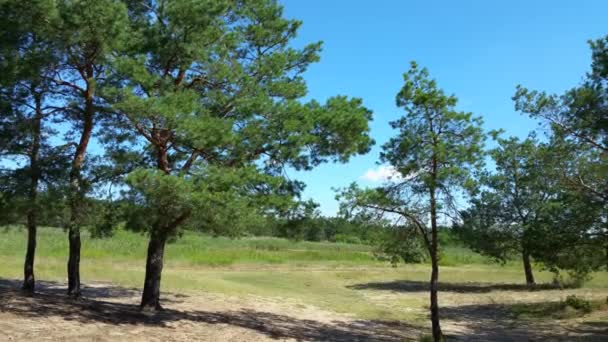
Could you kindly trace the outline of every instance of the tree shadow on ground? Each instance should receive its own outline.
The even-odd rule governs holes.
[[[111,286],[95,285],[87,287],[87,298],[80,300],[73,300],[66,296],[62,284],[46,282],[40,284],[34,297],[25,296],[18,289],[21,282],[0,279],[0,313],[7,313],[26,319],[58,318],[83,324],[105,324],[115,326],[141,326],[174,328],[173,323],[186,323],[214,325],[228,325],[251,330],[273,339],[293,339],[299,341],[390,341],[416,340],[429,331],[425,328],[398,321],[374,320],[356,320],[324,322],[251,309],[218,311],[166,309],[157,313],[149,314],[140,312],[136,303],[140,291]],[[443,327],[450,340],[477,341],[529,341],[533,340],[568,341],[574,340],[593,341],[608,341],[608,322],[600,321],[587,322],[573,327],[562,326],[553,320],[521,320],[514,316],[512,306],[503,304],[484,304],[441,307],[440,312]],[[162,299],[169,307],[174,306],[172,300],[176,295],[168,294]],[[186,301],[188,296],[178,295]]]
[[[587,333],[594,334],[599,333],[603,334],[605,340],[607,340],[608,338],[608,321],[590,321],[586,322],[581,326],[576,329],[580,331],[583,333]]]
[[[571,341],[608,341],[608,322],[594,321],[571,325],[558,322],[550,317],[533,319],[520,319],[514,314],[518,306],[536,306],[540,304],[532,302],[513,304],[489,304],[446,306],[440,307],[440,315],[445,332],[450,334],[451,339],[469,341]],[[444,292],[481,294],[496,291],[532,291],[555,290],[561,288],[552,284],[540,284],[530,288],[524,284],[466,283],[439,283],[439,291]],[[391,291],[397,293],[426,294],[429,290],[429,282],[409,281],[375,282],[351,285],[346,287],[357,290]]]
[[[312,341],[402,341],[406,339],[416,339],[420,336],[421,328],[397,321],[365,320],[323,322],[306,319],[300,319],[285,315],[246,309],[232,311],[216,312],[200,310],[178,310],[167,308],[160,312],[151,314],[140,312],[137,305],[98,299],[71,300],[61,292],[57,292],[53,286],[41,286],[34,297],[23,296],[18,289],[19,282],[14,281],[0,280],[0,311],[28,319],[56,317],[85,324],[137,325],[167,327],[169,323],[181,321],[208,324],[225,324],[253,330],[275,339],[290,339]],[[132,290],[122,290],[104,289],[98,293],[133,296]]]
[[[608,341],[608,322],[584,322],[575,326],[562,325],[550,317],[524,320],[517,318],[514,314],[514,305],[537,305],[537,303],[530,303],[520,304],[487,304],[454,306],[440,308],[440,315],[443,323],[450,326],[454,330],[459,332],[459,336],[455,336],[457,340],[478,341]]]
[[[537,291],[559,289],[564,288],[557,285],[549,284],[538,284],[531,287],[524,284],[507,284],[485,283],[457,283],[439,282],[439,291],[444,292],[471,293],[486,293],[494,291]],[[430,289],[429,282],[417,281],[398,280],[389,282],[375,282],[351,285],[346,288],[358,290],[380,290],[398,292],[428,292]]]
[[[132,297],[140,293],[138,289],[131,289],[109,285],[105,286],[100,284],[89,286],[82,284],[82,296],[86,298],[88,297],[101,298],[121,298]],[[44,281],[36,280],[36,294],[55,295],[62,295],[67,293],[67,286],[61,283],[50,281]],[[0,278],[0,292],[5,291],[11,291],[20,288],[22,284],[21,280],[7,279]]]

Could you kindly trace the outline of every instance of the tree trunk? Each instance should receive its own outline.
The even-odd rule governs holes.
[[[24,279],[22,289],[28,293],[33,294],[35,290],[34,264],[37,235],[37,215],[38,211],[37,204],[38,188],[40,172],[38,163],[41,140],[41,127],[42,123],[41,100],[39,94],[36,98],[36,114],[33,121],[32,134],[32,144],[29,157],[30,161],[30,185],[28,197],[27,226],[27,246],[24,267]]]
[[[526,280],[526,284],[529,286],[534,286],[535,282],[532,268],[530,258],[530,254],[525,248],[522,252],[522,256],[524,269]]]
[[[174,233],[177,228],[191,215],[188,209],[180,215],[173,221],[168,224],[155,224],[152,229],[148,246],[144,287],[140,306],[141,310],[149,310],[153,311],[162,310],[160,303],[160,290],[161,280],[164,258],[164,250],[168,236]],[[157,160],[157,168],[169,176],[171,170],[171,165],[169,161],[168,154],[167,142],[170,136],[168,130],[158,130],[154,129],[151,134],[154,140],[153,144],[156,150]]]
[[[68,272],[68,295],[72,296],[75,298],[81,297],[81,289],[79,269],[80,261],[81,240],[80,235],[80,228],[74,225],[70,225],[68,233],[69,239],[69,254],[67,270]]]
[[[152,229],[148,246],[146,264],[146,269],[144,285],[140,307],[141,310],[148,310],[153,311],[162,310],[160,303],[160,288],[164,257],[164,251],[166,243],[168,227],[163,227],[155,224]],[[157,168],[167,174],[170,174],[170,169],[165,141],[161,139],[161,133],[154,130],[152,134],[155,138],[157,143],[155,145],[157,157]]]
[[[24,279],[22,289],[29,294],[33,294],[35,290],[34,262],[35,257],[37,228],[36,215],[32,213],[28,213],[27,218],[27,247],[24,265]]]
[[[608,244],[606,244],[605,249],[605,253],[606,259],[605,257],[606,263],[606,271],[608,271]]]
[[[80,217],[81,204],[83,197],[83,190],[81,187],[81,172],[83,165],[87,148],[92,134],[93,128],[94,107],[93,96],[94,87],[91,80],[87,78],[87,88],[85,96],[85,104],[82,134],[73,159],[70,174],[70,220],[68,232],[69,244],[69,255],[67,268],[68,276],[68,294],[76,298],[81,296],[80,274],[79,274],[81,242],[80,233]],[[93,72],[90,66],[87,71],[87,76],[92,77]]]
[[[430,283],[430,305],[433,340],[436,341],[443,341],[443,336],[440,325],[438,298],[438,280],[439,276],[438,255],[437,213],[436,207],[435,190],[431,189],[430,193],[431,215],[431,244],[430,253],[432,268]]]
[[[150,237],[147,254],[145,279],[140,308],[143,310],[161,310],[162,308],[160,304],[160,292],[161,276],[163,267],[164,253],[166,242],[166,237],[158,233],[155,228]]]

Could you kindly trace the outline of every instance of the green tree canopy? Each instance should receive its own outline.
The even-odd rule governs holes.
[[[550,94],[541,91],[529,90],[519,85],[514,98],[516,109],[533,117],[541,119],[551,127],[553,145],[559,145],[562,149],[560,153],[562,164],[564,185],[575,189],[597,200],[608,204],[608,48],[608,37],[590,42],[592,53],[592,59],[591,70],[580,85],[560,95]]]
[[[57,118],[60,111],[49,103],[59,95],[48,78],[59,68],[60,59],[53,36],[52,26],[58,24],[58,14],[53,1],[44,0],[27,3],[12,0],[0,3],[0,10],[2,39],[0,41],[0,109],[2,113],[0,120],[0,154],[4,159],[0,172],[0,190],[8,200],[3,202],[0,208],[0,219],[5,223],[26,223],[28,230],[28,241],[24,269],[24,278],[23,289],[33,294],[35,285],[34,266],[37,227],[41,211],[39,191],[43,190],[46,199],[50,198],[61,203],[60,189],[64,183],[62,178],[65,174],[68,146],[52,146],[49,137],[57,132],[50,127],[50,120]]]
[[[527,285],[535,284],[530,257],[538,245],[534,243],[538,237],[535,233],[544,223],[544,215],[556,189],[556,179],[546,176],[551,157],[546,146],[541,146],[533,136],[521,141],[516,138],[499,138],[496,131],[495,136],[499,146],[491,150],[490,154],[495,164],[495,172],[484,174],[481,178],[481,193],[473,199],[470,208],[462,212],[463,221],[459,231],[466,242],[474,249],[504,262],[515,254],[522,256]]]
[[[120,123],[139,137],[147,165],[128,177],[134,199],[140,209],[132,213],[130,222],[139,222],[138,228],[147,230],[151,237],[142,307],[159,307],[158,301],[163,249],[167,238],[176,235],[182,227],[193,225],[210,229],[230,229],[251,214],[283,209],[302,186],[284,178],[285,168],[308,169],[327,161],[347,161],[351,155],[367,152],[372,141],[368,134],[371,112],[363,106],[361,100],[338,96],[330,98],[324,103],[301,100],[306,94],[306,86],[302,75],[309,65],[319,60],[320,42],[298,48],[291,47],[290,42],[296,35],[301,22],[283,18],[281,5],[269,0],[228,1],[216,0],[202,1],[158,1],[150,4],[145,15],[148,20],[138,21],[139,31],[132,38],[131,51],[117,56],[109,73],[114,85],[103,88],[104,98],[111,103]]]
[[[585,221],[584,215],[592,214],[594,223],[588,225],[587,229],[593,233],[584,236],[593,236],[593,244],[602,241],[608,252],[608,45],[608,35],[606,37],[589,42],[592,54],[591,69],[580,84],[561,95],[549,94],[543,91],[529,90],[519,85],[514,98],[516,109],[534,118],[538,118],[550,128],[550,142],[553,153],[552,163],[555,177],[560,180],[560,185],[563,189],[578,193],[567,195],[568,200],[575,206],[585,210],[578,212],[582,215],[576,220],[575,213],[568,210],[569,219],[578,222]],[[585,203],[582,207],[577,204]]]

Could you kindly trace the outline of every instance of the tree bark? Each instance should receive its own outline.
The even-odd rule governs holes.
[[[35,290],[35,284],[34,265],[37,236],[37,218],[38,210],[37,205],[38,187],[40,174],[39,165],[39,154],[41,142],[41,128],[42,122],[41,99],[38,94],[35,99],[36,103],[36,113],[33,121],[32,130],[32,144],[29,156],[30,162],[30,185],[28,197],[29,206],[27,213],[27,246],[24,267],[24,280],[22,285],[22,289],[29,294],[33,294]]]
[[[164,257],[164,251],[166,243],[166,237],[162,234],[158,233],[155,228],[151,235],[148,246],[146,265],[146,270],[144,286],[140,308],[143,310],[161,310],[162,308],[160,304],[160,288]]]
[[[152,229],[148,246],[146,265],[146,271],[144,285],[140,307],[143,310],[162,310],[160,303],[160,290],[161,278],[164,260],[164,252],[169,232],[174,232],[177,227],[190,217],[190,212],[186,211],[167,226],[162,227],[157,225]]]
[[[526,280],[526,284],[529,286],[533,286],[535,285],[535,281],[531,264],[529,252],[525,249],[523,249],[522,254],[523,263]]]
[[[78,226],[71,224],[69,228],[68,234],[69,242],[69,255],[67,268],[68,276],[68,295],[78,299],[81,295],[81,289],[79,268],[80,262],[80,253],[81,247],[80,230]]]
[[[162,310],[160,303],[160,290],[161,280],[164,258],[164,251],[168,237],[192,214],[187,210],[180,215],[173,221],[167,224],[155,224],[152,228],[149,241],[147,254],[144,287],[140,306],[141,310],[149,310],[153,311]],[[168,154],[168,142],[171,138],[171,132],[167,130],[153,128],[150,134],[150,142],[153,144],[156,151],[157,168],[169,176],[172,169]]]
[[[443,341],[443,336],[440,325],[438,298],[438,280],[439,276],[438,255],[438,245],[437,222],[437,213],[435,193],[435,189],[433,187],[430,192],[431,216],[431,244],[430,253],[432,268],[430,283],[430,305],[432,328],[433,341]]]
[[[68,229],[69,249],[69,255],[67,267],[68,277],[68,295],[78,298],[81,294],[80,274],[79,274],[81,242],[80,233],[80,222],[79,218],[83,196],[81,185],[81,172],[83,165],[87,148],[93,131],[94,105],[93,97],[94,91],[94,86],[91,79],[93,72],[91,65],[87,69],[87,87],[85,93],[85,102],[82,134],[72,162],[70,174],[70,220]]]
[[[166,233],[167,229],[156,224],[152,229],[148,246],[146,264],[146,269],[144,285],[140,307],[141,310],[148,310],[153,311],[162,310],[160,303],[160,288],[164,257],[164,251],[167,238]],[[167,150],[163,140],[161,142],[159,132],[153,130],[152,135],[157,143],[155,145],[157,156],[157,168],[170,175],[170,169]]]
[[[34,263],[36,246],[37,234],[37,229],[36,214],[28,213],[27,218],[27,247],[24,265],[24,279],[23,283],[22,288],[26,293],[33,294],[35,291],[35,286]]]

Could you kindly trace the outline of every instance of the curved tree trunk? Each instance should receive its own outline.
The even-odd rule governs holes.
[[[36,96],[36,113],[33,121],[32,134],[32,144],[29,157],[30,159],[30,185],[28,197],[29,207],[27,213],[27,247],[24,265],[24,279],[22,289],[28,293],[33,294],[35,290],[34,264],[37,236],[37,215],[38,211],[37,206],[38,187],[40,172],[38,163],[41,140],[41,128],[42,122],[41,101],[40,96]]]
[[[162,308],[160,304],[160,288],[164,257],[164,251],[166,243],[166,237],[153,231],[150,237],[147,254],[145,279],[143,292],[140,306],[142,310],[161,310]]]
[[[80,227],[80,222],[79,218],[83,196],[81,185],[81,174],[86,152],[93,130],[94,105],[93,98],[93,83],[87,80],[87,88],[85,96],[85,102],[83,126],[82,134],[73,159],[70,174],[70,220],[68,228],[69,250],[69,255],[67,267],[68,277],[68,295],[77,298],[81,296],[80,269],[80,252],[81,248]],[[86,73],[92,76],[93,72],[92,69]]]
[[[33,294],[35,290],[34,262],[35,257],[37,228],[36,214],[32,213],[28,213],[27,218],[27,247],[24,265],[24,279],[22,289],[29,294]]]
[[[144,285],[140,307],[141,310],[162,310],[160,303],[160,288],[162,272],[164,260],[164,251],[167,238],[165,232],[167,231],[166,227],[154,226],[150,234],[150,238],[148,246],[146,264],[146,269]],[[157,168],[169,175],[170,169],[166,146],[160,142],[155,145],[157,154]],[[154,132],[154,137],[159,137],[158,132]]]
[[[525,249],[522,252],[522,256],[524,269],[526,280],[526,284],[529,286],[533,286],[535,285],[535,281],[531,264],[529,252]]]

